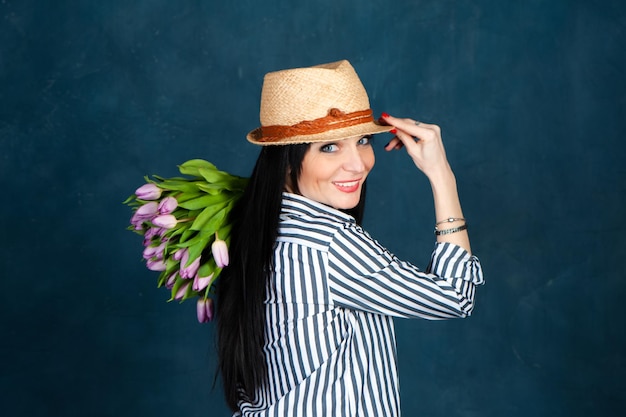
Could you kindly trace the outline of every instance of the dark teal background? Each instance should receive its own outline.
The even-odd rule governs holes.
[[[0,334],[2,416],[228,416],[219,387],[212,389],[215,361],[213,326],[197,324],[194,303],[166,303],[168,292],[156,288],[156,275],[141,264],[141,238],[125,230],[131,211],[120,203],[150,174],[175,175],[177,164],[195,157],[207,158],[231,173],[247,176],[259,150],[245,141],[245,134],[257,126],[262,76],[269,71],[349,58],[368,90],[373,110],[441,124],[449,158],[456,174],[475,253],[481,258],[488,282],[478,293],[476,309],[471,319],[445,322],[397,321],[402,403],[405,416],[623,416],[625,406],[626,348],[624,301],[626,297],[626,168],[626,3],[619,1],[531,0],[387,1],[371,0],[263,1],[66,1],[0,0],[0,246]],[[366,229],[398,255],[425,267],[433,242],[433,210],[429,186],[404,152],[386,153],[381,149],[391,136],[377,138],[377,165],[370,178]]]

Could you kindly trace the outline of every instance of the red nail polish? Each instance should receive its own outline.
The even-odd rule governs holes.
[[[393,128],[395,129],[391,129],[389,132],[395,135],[396,133],[397,135],[397,129]]]
[[[385,118],[389,117],[389,114],[385,112],[384,111],[381,115],[382,118]]]

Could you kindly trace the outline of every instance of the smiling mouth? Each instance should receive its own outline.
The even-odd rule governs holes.
[[[340,191],[350,193],[355,191],[359,189],[360,183],[360,179],[356,180],[350,181],[337,182],[333,182],[333,183]]]

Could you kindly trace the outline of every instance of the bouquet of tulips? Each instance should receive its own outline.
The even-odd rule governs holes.
[[[164,286],[171,291],[171,300],[183,301],[197,296],[197,316],[200,323],[212,320],[214,285],[222,269],[229,264],[228,249],[231,227],[228,214],[242,194],[247,182],[246,178],[238,177],[219,170],[212,163],[195,158],[179,166],[180,173],[188,177],[163,178],[158,176],[146,177],[146,183],[137,189],[124,203],[134,208],[128,229],[143,236],[143,257],[149,270],[159,271],[158,286]]]

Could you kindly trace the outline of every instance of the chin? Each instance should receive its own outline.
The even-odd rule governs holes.
[[[347,210],[352,209],[358,205],[360,201],[360,193],[359,196],[352,198],[344,198],[335,200],[334,204],[331,204],[334,208],[342,210]]]

